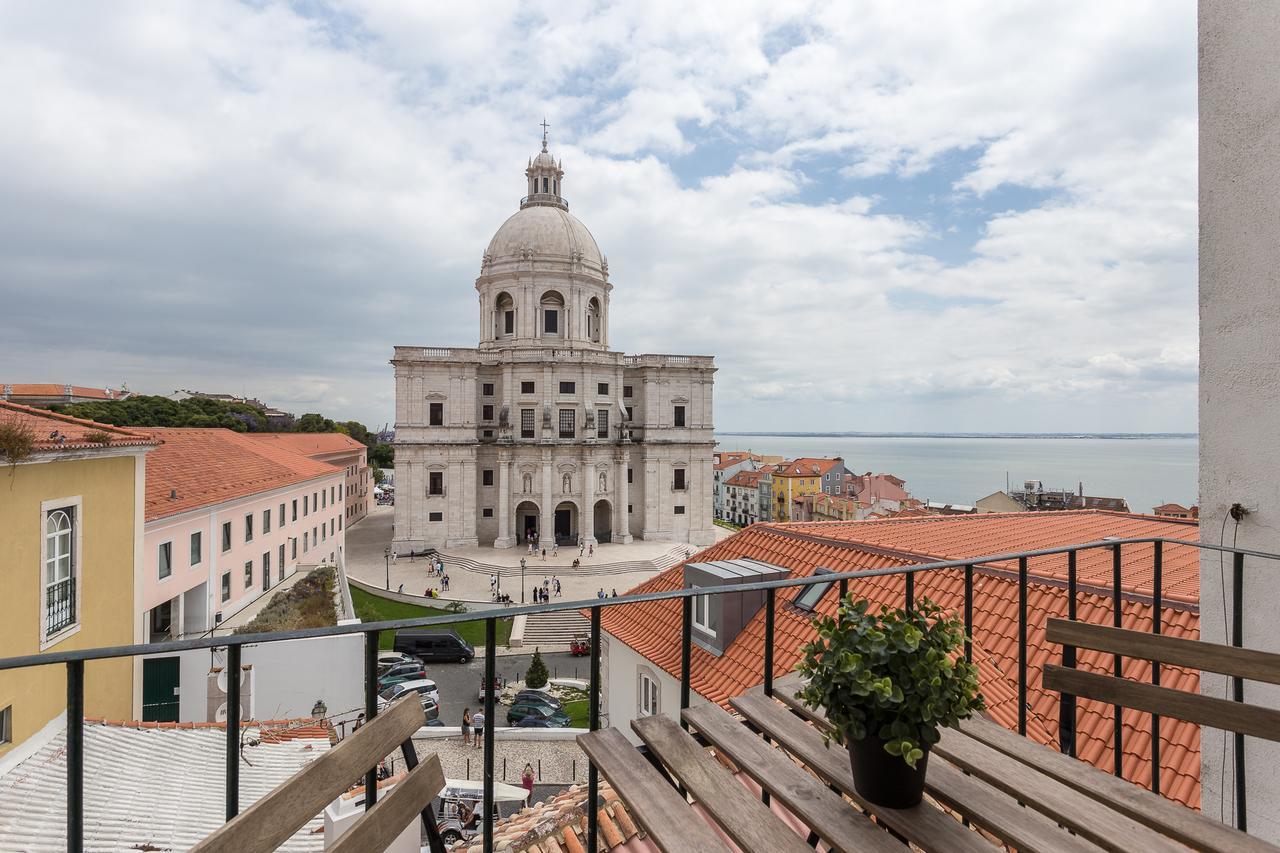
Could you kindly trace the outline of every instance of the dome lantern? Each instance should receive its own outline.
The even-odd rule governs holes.
[[[548,151],[548,124],[545,119],[541,124],[543,131],[541,151],[530,161],[526,170],[527,184],[527,196],[521,200],[521,209],[531,206],[554,206],[567,211],[568,206],[561,193],[564,172],[561,166]]]

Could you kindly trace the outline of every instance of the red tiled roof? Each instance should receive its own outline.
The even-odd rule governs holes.
[[[838,458],[822,458],[800,457],[783,463],[777,466],[776,473],[782,476],[794,476],[809,477],[826,473],[830,471],[835,467],[843,464],[843,460]]]
[[[149,455],[146,474],[146,521],[338,473],[343,469],[329,463],[314,460],[282,444],[257,441],[252,435],[225,429],[183,428],[147,428],[164,443]]]
[[[365,450],[367,446],[343,433],[332,433],[248,433],[247,437],[266,444],[274,444],[291,449],[295,452],[311,457],[342,452]]]
[[[262,741],[272,743],[298,739],[327,739],[336,744],[336,731],[328,720],[311,718],[294,718],[241,721],[241,729],[258,729]],[[112,727],[142,729],[175,729],[180,730],[203,729],[225,730],[226,722],[164,722],[113,720],[103,717],[85,717],[85,723]]]
[[[148,446],[157,444],[156,440],[144,432],[72,417],[43,409],[0,400],[0,423],[10,423],[27,427],[34,433],[34,450],[45,452],[111,447]]]
[[[1197,539],[1198,527],[1174,520],[1091,511],[997,514],[798,524],[757,524],[697,554],[695,561],[753,558],[789,569],[791,577],[810,576],[819,566],[841,572],[884,568],[1097,541],[1109,536]],[[1018,652],[1016,567],[996,561],[976,570],[974,582],[974,653],[991,718],[1016,731]],[[1061,660],[1061,648],[1044,639],[1048,616],[1066,616],[1065,574],[1066,556],[1031,559],[1028,595],[1028,736],[1044,744],[1056,744],[1059,696],[1040,687],[1044,664]],[[692,689],[720,704],[763,681],[764,611],[758,612],[720,657],[695,645],[692,651]],[[680,603],[675,599],[607,609],[602,615],[603,629],[678,678],[680,670]],[[1163,631],[1174,636],[1199,638],[1197,550],[1164,546],[1164,583],[1169,595],[1162,617]],[[1192,724],[1166,718],[1161,726],[1163,793],[1193,807],[1199,806],[1199,728]],[[1124,627],[1151,630],[1151,546],[1131,546],[1122,550]],[[1095,550],[1078,554],[1078,619],[1111,624],[1110,551]],[[1104,769],[1111,770],[1112,707],[1101,703],[1078,700],[1078,756]],[[784,604],[777,609],[775,651],[777,674],[788,672],[799,662],[799,647],[815,637],[810,614]],[[1150,716],[1127,709],[1124,713],[1124,777],[1143,785],[1149,784]],[[930,598],[951,612],[963,612],[963,572],[957,568],[916,575],[916,595]],[[851,592],[879,604],[901,607],[905,587],[901,575],[851,582]],[[632,594],[681,588],[684,572],[680,564],[637,586]],[[1199,689],[1199,672],[1164,666],[1162,685],[1193,692]],[[1080,651],[1080,667],[1110,672],[1111,656]],[[1131,660],[1124,667],[1125,678],[1149,680],[1149,664]],[[828,593],[817,606],[820,613],[834,614],[836,596]],[[786,603],[795,595],[786,591],[779,596]]]
[[[66,397],[68,387],[72,396],[93,398],[107,400],[121,399],[128,396],[128,392],[108,390],[104,388],[68,385],[52,383],[6,383],[0,382],[0,389],[8,388],[11,395],[15,397]]]
[[[742,487],[758,487],[759,482],[764,473],[760,471],[741,471],[734,474],[725,484],[728,485]]]
[[[717,454],[718,458],[714,465],[715,469],[722,470],[742,462],[754,456],[748,452],[736,451],[722,451]]]

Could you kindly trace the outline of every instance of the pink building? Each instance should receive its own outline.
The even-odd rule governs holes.
[[[147,641],[199,634],[247,606],[302,566],[343,559],[347,470],[309,457],[284,444],[258,441],[253,436],[224,429],[152,429],[163,443],[150,454],[146,474],[146,519],[141,604]]]
[[[367,446],[343,433],[255,433],[248,436],[255,440],[288,448],[309,458],[339,466],[345,469],[345,500],[344,517],[348,527],[364,518],[368,513],[372,498],[372,478],[367,462]]]

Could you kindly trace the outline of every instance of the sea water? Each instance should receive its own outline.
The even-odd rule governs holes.
[[[1132,511],[1149,513],[1157,505],[1171,501],[1187,506],[1197,503],[1198,472],[1197,437],[1188,435],[1064,436],[992,436],[793,434],[780,435],[717,433],[717,450],[744,450],[793,458],[798,456],[843,457],[847,468],[854,473],[891,473],[905,480],[911,495],[922,500],[969,504],[1008,485],[1017,490],[1025,480],[1041,480],[1046,488],[1076,490],[1082,481],[1086,495],[1125,498]]]

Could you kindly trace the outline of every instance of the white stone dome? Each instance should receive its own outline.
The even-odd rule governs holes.
[[[540,256],[549,256],[559,259],[580,259],[585,264],[599,268],[603,266],[603,257],[592,235],[583,223],[559,206],[532,204],[518,211],[502,224],[490,242],[486,254],[491,263],[498,264],[508,260],[519,260],[527,249]]]

